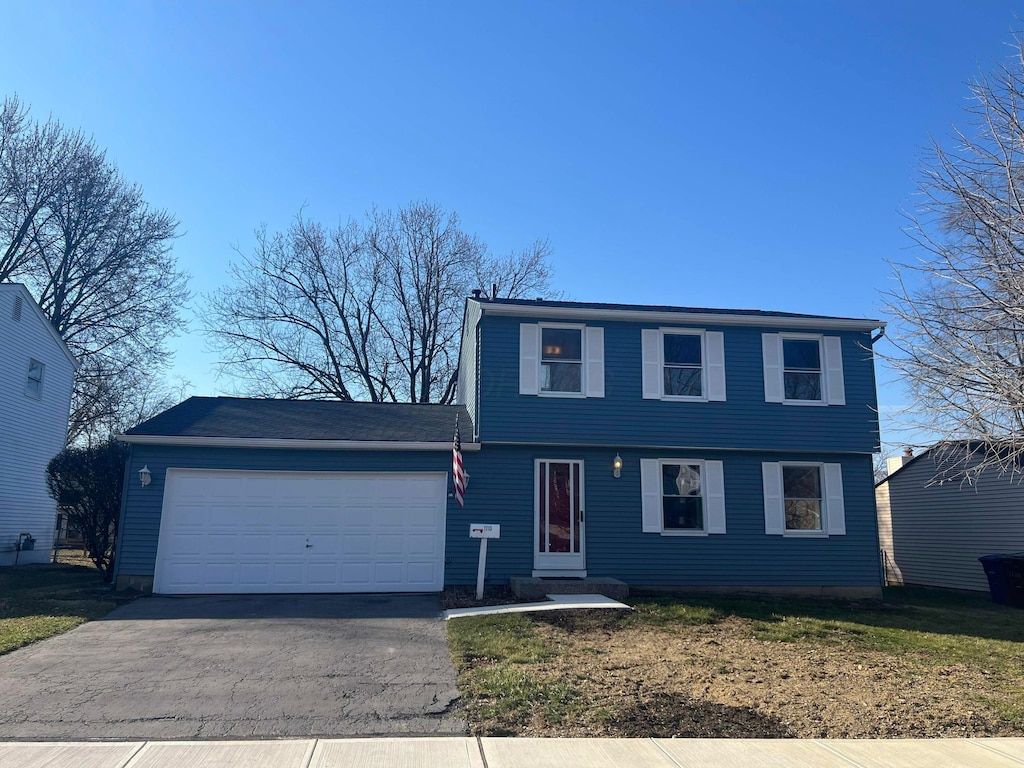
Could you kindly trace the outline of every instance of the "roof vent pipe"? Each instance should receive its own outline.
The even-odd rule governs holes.
[[[481,294],[483,293],[482,289],[476,288],[478,289],[472,289],[471,293],[472,293],[473,298],[477,300],[480,300]]]
[[[498,287],[497,283],[492,283],[491,294],[491,299],[493,300],[497,298]]]

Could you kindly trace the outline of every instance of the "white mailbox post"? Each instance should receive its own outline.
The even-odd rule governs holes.
[[[500,525],[496,524],[480,524],[474,523],[470,525],[470,538],[479,538],[481,541],[478,568],[476,599],[481,600],[483,596],[484,576],[486,563],[487,541],[492,538],[496,539],[500,538]]]

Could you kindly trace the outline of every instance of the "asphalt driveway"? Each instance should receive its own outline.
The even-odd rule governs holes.
[[[65,634],[0,657],[0,739],[169,739],[235,737],[464,734],[465,723],[453,710],[457,694],[454,669],[448,654],[437,595],[271,596],[155,597],[140,599]]]

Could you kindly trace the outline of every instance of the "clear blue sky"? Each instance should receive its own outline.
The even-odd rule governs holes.
[[[559,286],[577,300],[752,308],[880,317],[880,292],[889,282],[885,258],[910,258],[899,207],[913,199],[916,157],[931,135],[943,137],[962,119],[968,79],[1006,56],[1019,5],[1006,2],[595,2],[54,2],[5,4],[0,94],[18,93],[40,119],[50,114],[93,135],[151,203],[179,216],[183,233],[174,250],[199,295],[221,284],[235,245],[247,250],[257,224],[283,229],[304,203],[309,215],[333,224],[377,204],[388,208],[424,198],[460,212],[464,225],[500,252],[550,237]],[[175,374],[190,379],[198,395],[227,391],[231,382],[216,380],[201,335],[177,338]],[[880,369],[882,416],[904,398]]]

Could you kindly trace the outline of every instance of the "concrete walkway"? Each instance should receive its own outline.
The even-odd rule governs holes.
[[[250,741],[160,742],[0,742],[0,768],[39,768],[71,766],[82,768],[226,768],[230,766],[253,768],[479,768],[710,768],[741,766],[745,768],[938,768],[969,765],[973,768],[1021,768],[1024,764],[1024,738],[909,740],[598,739],[556,739],[437,737],[429,738],[306,739]]]

